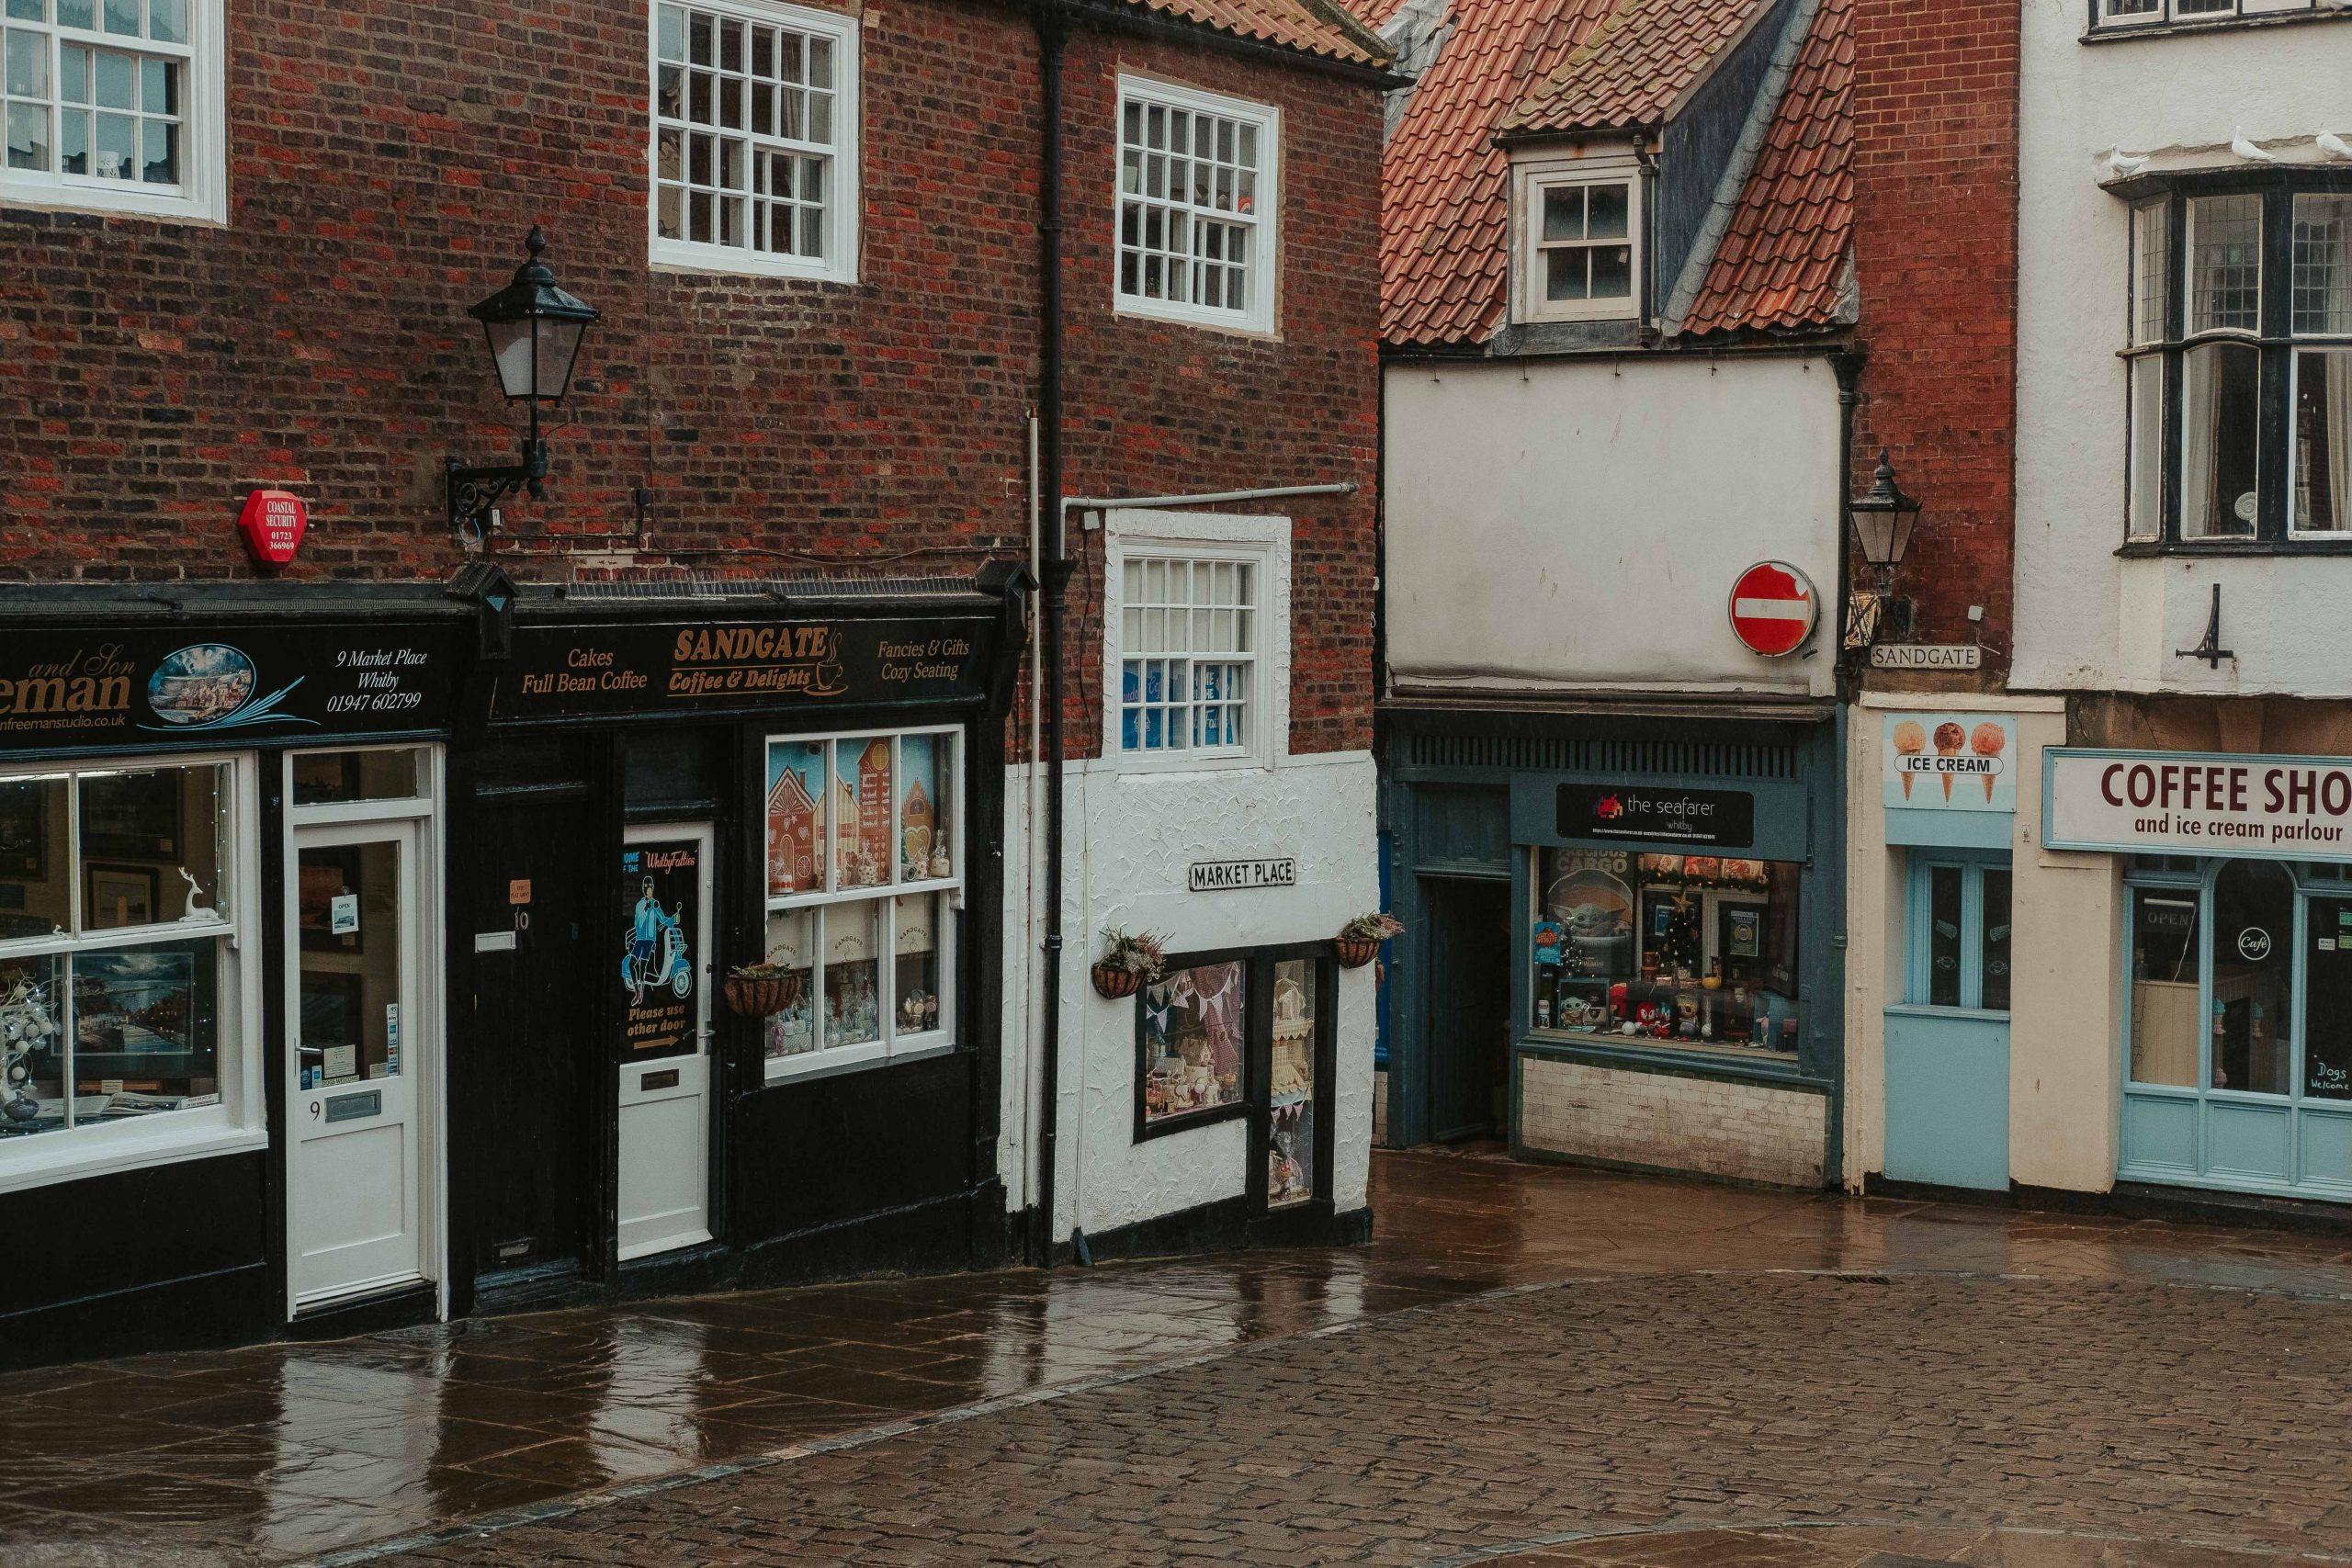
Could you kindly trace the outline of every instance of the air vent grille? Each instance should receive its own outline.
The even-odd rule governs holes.
[[[1422,734],[1408,737],[1408,761],[1417,765],[1627,775],[1660,775],[1794,779],[1798,773],[1796,750],[1789,745],[1766,742],[1643,739],[1442,735]]]

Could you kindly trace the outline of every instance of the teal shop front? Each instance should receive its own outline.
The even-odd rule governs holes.
[[[2352,1201],[2352,765],[2338,758],[2052,749],[2044,754],[2044,841],[2052,849],[2116,853],[2122,868],[2121,923],[2126,970],[2120,999],[2121,1077],[2119,1180]]]
[[[1388,1138],[1393,1145],[1497,1134],[1519,1156],[1809,1187],[1836,1181],[1841,1046],[1843,829],[1840,711],[1829,704],[1672,711],[1472,715],[1410,710],[1384,715],[1384,796],[1395,908],[1408,925],[1389,976]]]
[[[1883,1013],[1885,1050],[1884,1175],[1892,1180],[2005,1191],[2009,1184],[2011,902],[2018,736],[2016,716],[1925,709],[1876,715],[1886,842],[1904,856],[1899,887],[1902,939]]]

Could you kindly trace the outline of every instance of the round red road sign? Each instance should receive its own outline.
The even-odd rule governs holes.
[[[1798,568],[1782,561],[1764,561],[1747,569],[1735,582],[1729,604],[1733,629],[1746,647],[1761,656],[1779,657],[1796,651],[1811,638],[1818,621],[1818,596],[1809,579]]]

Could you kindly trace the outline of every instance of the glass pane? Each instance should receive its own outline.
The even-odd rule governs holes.
[[[2199,1079],[2199,896],[2192,889],[2132,889],[2132,975],[2131,1077],[2135,1082],[2194,1089]]]
[[[10,102],[6,108],[6,125],[7,167],[45,171],[50,168],[49,111],[41,106]]]
[[[225,768],[204,766],[84,775],[81,780],[80,824],[85,930],[102,931],[129,926],[227,916],[220,896],[227,818]]]
[[[766,1021],[764,1028],[764,1055],[770,1059],[803,1055],[819,1048],[814,1025],[816,997],[809,980],[816,954],[819,911],[806,908],[772,913],[767,917],[764,958],[799,978],[798,993],[790,1004]]]
[[[1143,989],[1136,1000],[1142,1018],[1140,1054],[1147,1123],[1242,1102],[1242,1052],[1248,1020],[1246,964],[1234,962],[1175,971]]]
[[[1625,238],[1628,234],[1629,201],[1630,186],[1623,185],[1591,186],[1589,197],[1588,236],[1596,239]]]
[[[2011,872],[1986,870],[1982,874],[1981,941],[1982,1007],[1993,1010],[2007,1010],[2010,996],[2011,911]]]
[[[148,183],[178,184],[178,150],[179,126],[174,122],[148,120],[142,123],[143,152],[140,176]]]
[[[829,906],[822,910],[823,982],[822,1046],[827,1049],[868,1043],[881,1038],[880,916],[888,900],[875,899]]]
[[[140,0],[103,0],[103,26],[107,32],[136,37],[141,34]]]
[[[46,0],[6,0],[5,14],[9,19],[19,19],[38,22],[46,20]]]
[[[59,87],[61,100],[69,103],[87,103],[90,99],[91,85],[92,51],[83,46],[64,45],[60,50]]]
[[[1591,253],[1591,296],[1596,299],[1630,299],[1632,292],[1631,247],[1622,246],[1595,248]]]
[[[2136,344],[2156,343],[2165,339],[2169,300],[2169,205],[2161,201],[2139,207],[2133,210],[2132,338]]]
[[[141,107],[148,115],[176,115],[179,111],[177,89],[178,71],[175,62],[162,59],[147,58],[138,62],[141,79]]]
[[[1316,1186],[1314,1101],[1317,989],[1315,962],[1298,959],[1275,964],[1272,1004],[1267,1199],[1269,1207],[1282,1207],[1313,1199]]]
[[[2352,195],[2300,195],[2295,199],[2293,230],[2292,330],[2299,333],[2352,334]]]
[[[2165,358],[2161,354],[2149,354],[2131,362],[2129,387],[2130,435],[2128,518],[2129,534],[2138,537],[2155,537],[2162,533],[2162,479],[2163,468]]]
[[[68,1036],[63,1011],[65,994],[63,958],[51,955],[0,963],[0,1139],[60,1129],[67,1125],[69,1111],[65,1092]]]
[[[2352,527],[2352,350],[2297,353],[2294,423],[2295,491],[2295,528],[2309,531],[2342,531]]]
[[[894,1026],[899,1036],[936,1031],[942,1026],[942,967],[944,903],[938,894],[893,899],[895,937]]]
[[[2211,1082],[2213,1088],[2277,1094],[2289,1093],[2292,1025],[2290,987],[2294,894],[2290,874],[2274,862],[2231,861],[2224,864],[2214,884],[2214,917],[2211,933],[2212,1069]]]
[[[1959,866],[1940,865],[1930,867],[1930,877],[1928,940],[1929,1005],[1956,1008],[1962,1005],[1962,872]]]
[[[104,178],[131,179],[134,173],[138,120],[130,115],[102,114],[96,116],[96,174]]]
[[[1580,186],[1547,188],[1544,193],[1543,238],[1547,241],[1576,240],[1584,237],[1585,208],[1585,188]]]
[[[657,57],[663,62],[683,62],[684,58],[684,13],[678,6],[664,5],[657,7]]]
[[[137,62],[132,56],[106,51],[96,51],[95,55],[96,91],[95,101],[102,107],[130,110],[136,107]]]
[[[57,19],[61,25],[95,30],[96,24],[96,0],[57,0]],[[40,7],[40,0],[32,0],[32,9],[37,13]]]
[[[2182,533],[2188,537],[2252,536],[2257,516],[2259,350],[2248,344],[2215,344],[2189,350],[2183,358]]]
[[[408,749],[301,753],[292,756],[293,800],[297,806],[415,798],[424,795],[426,753],[419,749]]]
[[[892,761],[890,741],[886,736],[843,739],[835,743],[836,873],[834,886],[842,889],[879,886],[890,880],[891,864]]]
[[[23,96],[42,97],[48,96],[49,36],[43,33],[19,28],[8,28],[6,33],[6,84],[8,94]]]
[[[1544,252],[1546,299],[1554,301],[1581,299],[1589,297],[1586,252],[1578,248],[1566,248]]]
[[[71,929],[72,848],[70,839],[66,778],[11,780],[0,784],[0,939],[17,939],[52,935]]]
[[[307,848],[299,852],[298,920],[300,956],[297,1068],[299,1088],[306,1089],[401,1076],[400,843],[379,840],[361,844]]]
[[[824,38],[809,37],[807,44],[808,63],[808,80],[810,85],[820,88],[833,87],[833,43]]]
[[[2256,195],[2192,198],[2188,204],[2189,220],[2190,331],[2228,330],[2256,331],[2259,325],[2262,198]]]
[[[220,944],[217,939],[77,953],[71,958],[74,1125],[219,1102],[220,1094],[216,998]]]
[[[810,891],[820,887],[824,832],[824,745],[820,742],[781,741],[769,746],[766,810],[767,836],[767,889],[771,897]]]
[[[2352,1100],[2352,898],[2316,898],[2310,901],[2307,914],[2310,948],[2305,959],[2305,1096]]]
[[[908,881],[946,877],[954,874],[948,819],[948,753],[953,742],[949,736],[926,734],[904,736],[899,746],[903,776],[899,782],[900,877]]]

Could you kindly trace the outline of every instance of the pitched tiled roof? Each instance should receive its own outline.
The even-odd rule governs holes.
[[[1386,67],[1394,54],[1378,35],[1333,0],[1133,0],[1143,8],[1227,33],[1361,66]]]
[[[1853,137],[1850,100],[1854,64],[1850,0],[1823,0],[1767,135],[1767,140],[1682,330],[1691,334],[1738,330],[1781,330],[1827,325],[1836,318],[1854,224]]]
[[[1435,62],[1421,74],[1384,156],[1383,254],[1383,336],[1391,343],[1430,345],[1482,342],[1501,320],[1507,285],[1508,159],[1492,137],[1503,116],[1573,52],[1616,0],[1454,0],[1448,11],[1448,35]]]
[[[1766,0],[1623,0],[1566,61],[1505,117],[1498,129],[1506,133],[1619,130],[1661,123],[1728,44],[1737,38],[1766,4]]]

